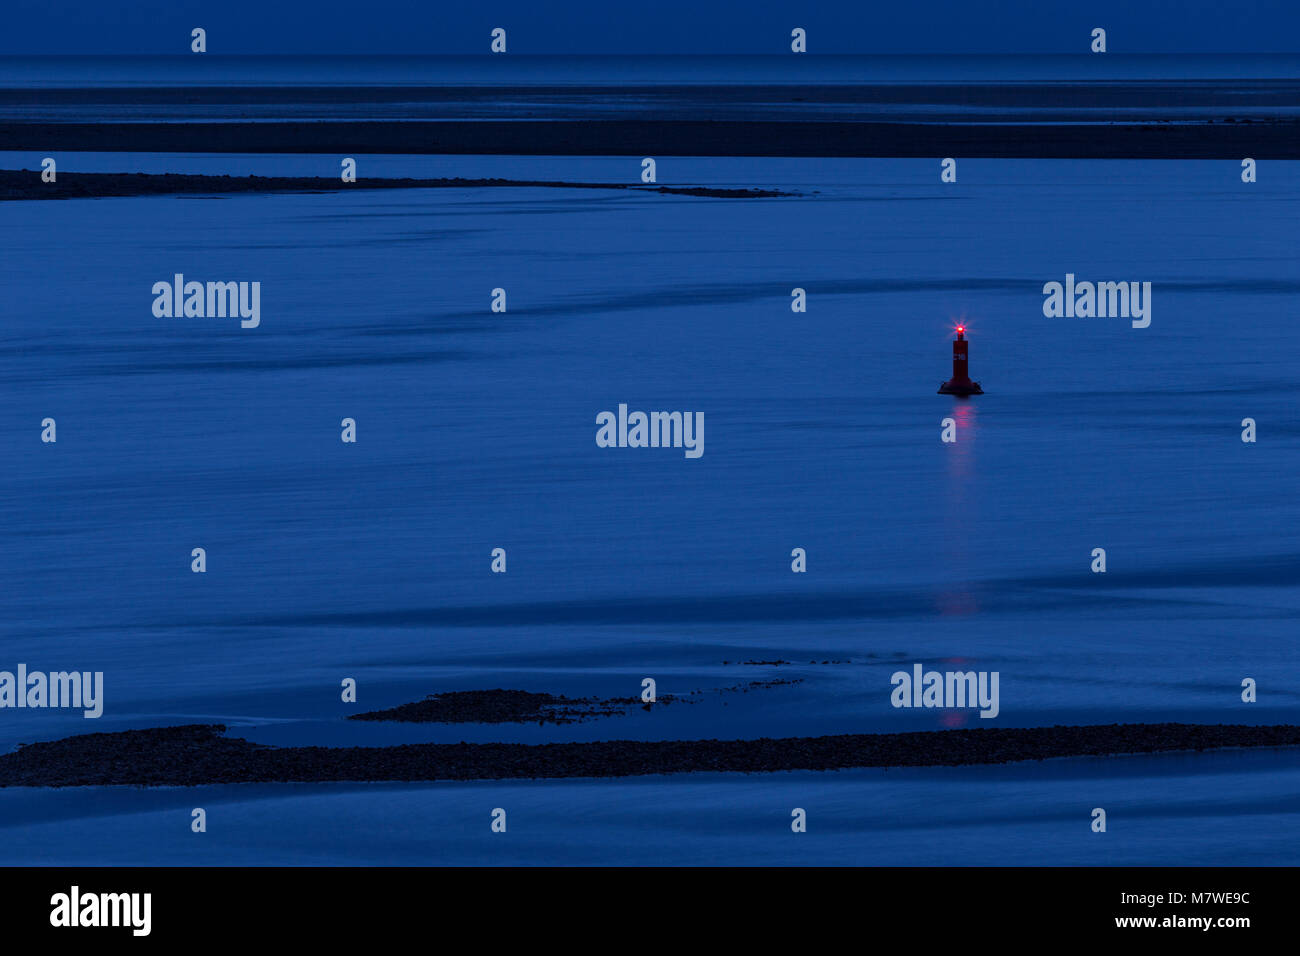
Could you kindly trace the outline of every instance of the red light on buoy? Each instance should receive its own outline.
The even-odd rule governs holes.
[[[968,341],[964,339],[965,323],[956,326],[956,338],[953,342],[953,374],[951,379],[940,386],[939,393],[964,397],[975,394],[983,394],[980,384],[971,380],[968,375]]]

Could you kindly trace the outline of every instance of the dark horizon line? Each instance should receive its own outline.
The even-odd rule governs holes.
[[[930,157],[1082,159],[1300,159],[1300,120],[1179,124],[1146,121],[1129,125],[1071,124],[917,124],[844,121],[479,120],[311,121],[272,121],[53,123],[0,122],[0,148],[8,151],[53,150],[88,152],[406,154],[422,155],[689,156],[853,158],[925,158]]]
[[[821,52],[798,54],[777,51],[727,52],[700,51],[690,52],[631,52],[597,53],[557,51],[498,54],[480,50],[470,52],[450,51],[439,52],[363,51],[322,51],[287,53],[276,52],[192,53],[129,52],[109,53],[10,53],[0,51],[0,59],[136,59],[144,57],[163,59],[306,59],[315,57],[433,59],[457,58],[478,59],[589,59],[612,60],[632,58],[744,58],[761,57],[797,61],[803,59],[906,59],[929,58],[1000,59],[1011,57],[1033,59],[1074,58],[1096,60],[1099,64],[1111,59],[1145,58],[1182,59],[1189,56],[1256,57],[1300,57],[1300,49],[1287,50],[1190,50],[1168,51],[1136,50],[1099,55],[1084,51],[989,51],[967,52],[945,51],[887,52]]]

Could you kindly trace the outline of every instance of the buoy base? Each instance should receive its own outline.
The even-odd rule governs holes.
[[[983,390],[978,382],[972,382],[968,380],[964,382],[949,381],[942,384],[938,390],[938,394],[946,394],[964,397],[972,395],[983,394]]]

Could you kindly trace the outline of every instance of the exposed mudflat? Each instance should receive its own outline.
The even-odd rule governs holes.
[[[746,740],[611,741],[531,745],[506,743],[417,744],[380,747],[270,747],[224,736],[224,724],[196,725],[80,736],[26,746],[0,758],[0,785],[57,787],[119,785],[167,786],[265,782],[362,782],[630,776],[698,772],[746,772],[995,764],[1060,757],[1135,754],[1227,748],[1300,746],[1300,726],[1203,725],[1164,723],[961,730]]]
[[[618,698],[578,698],[519,690],[493,689],[449,692],[432,695],[424,699],[390,708],[351,715],[346,719],[364,721],[390,721],[424,723],[523,723],[527,722],[565,724],[622,714],[632,707],[639,706],[649,709],[658,704],[668,704],[677,698],[667,695],[660,697],[652,704],[643,703],[638,697]]]
[[[362,189],[532,187],[623,190],[712,198],[767,198],[797,195],[779,190],[678,186],[658,186],[635,183],[604,183],[551,180],[520,180],[497,178],[363,178],[347,184],[337,177],[277,177],[160,173],[80,173],[58,172],[55,182],[43,183],[40,170],[0,170],[0,200],[67,199],[159,195],[248,193],[331,192]]]

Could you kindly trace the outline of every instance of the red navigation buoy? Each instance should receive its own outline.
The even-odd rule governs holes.
[[[954,395],[963,397],[976,394],[984,394],[979,382],[972,382],[968,374],[968,343],[964,337],[965,325],[959,325],[956,329],[957,336],[953,343],[953,369],[952,378],[940,386],[938,393]]]

